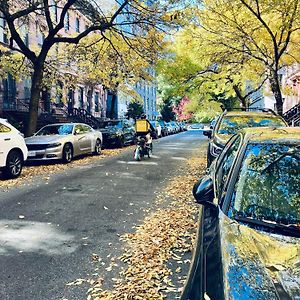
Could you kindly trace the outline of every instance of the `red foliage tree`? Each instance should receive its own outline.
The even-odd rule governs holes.
[[[186,106],[190,101],[190,99],[186,96],[184,96],[181,100],[178,105],[173,107],[173,111],[176,115],[176,119],[179,121],[187,121],[193,117],[192,113],[188,112],[187,113]]]

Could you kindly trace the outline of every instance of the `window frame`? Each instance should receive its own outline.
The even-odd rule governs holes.
[[[240,133],[239,135],[233,135],[226,144],[220,156],[217,158],[216,165],[214,173],[214,178],[213,183],[214,181],[214,186],[215,196],[218,200],[220,206],[221,208],[225,197],[227,193],[228,182],[230,181],[232,175],[232,171],[235,167],[236,161],[239,156],[240,149],[242,146],[243,142],[243,138]],[[218,187],[218,182],[219,172],[223,165],[225,157],[228,152],[231,148],[233,144],[238,141],[236,152],[235,156],[233,158],[232,163],[228,170],[227,177],[224,181],[222,187],[220,184]],[[222,171],[222,178],[224,175],[224,171]]]
[[[12,131],[12,129],[6,125],[0,122],[0,134],[6,134]],[[1,128],[5,128],[9,130],[3,131],[1,129]]]

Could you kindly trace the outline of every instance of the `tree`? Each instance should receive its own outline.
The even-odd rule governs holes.
[[[290,55],[294,50],[297,45],[295,40],[299,29],[299,0],[288,0],[284,1],[268,0],[255,1],[241,0],[236,0],[232,1],[226,0],[217,1],[213,0],[208,0],[203,3],[205,8],[199,11],[199,26],[206,31],[206,40],[217,59],[222,61],[229,65],[233,66],[239,64],[257,65],[261,69],[263,68],[270,83],[271,90],[276,100],[276,107],[279,114],[282,114],[282,109],[283,103],[280,83],[279,72],[286,62],[291,61],[292,57]]]
[[[217,50],[211,47],[210,41],[206,36],[207,32],[204,29],[193,26],[184,27],[176,36],[175,41],[171,46],[170,50],[173,55],[170,55],[160,62],[158,69],[165,79],[173,88],[174,92],[182,96],[188,94],[192,100],[193,97],[216,100],[215,95],[223,95],[222,99],[238,98],[243,108],[247,107],[248,98],[255,92],[260,89],[266,79],[263,70],[256,65],[239,62],[236,57],[236,62],[231,64],[221,57],[216,54]],[[249,82],[251,77],[251,86]]]
[[[173,108],[174,106],[172,102],[171,98],[166,98],[160,106],[160,112],[163,120],[165,120],[167,122],[174,120],[175,120],[175,113],[173,112]]]
[[[102,35],[94,34],[85,38],[77,45],[69,45],[64,53],[66,54],[69,65],[73,65],[80,75],[80,80],[90,87],[91,91],[95,85],[102,84],[114,96],[120,91],[133,96],[137,100],[136,94],[133,88],[136,82],[146,80],[153,80],[147,70],[152,67],[156,60],[161,47],[163,36],[161,33],[153,29],[142,37],[127,37],[126,44],[121,35],[117,32],[110,36],[109,40],[103,39]]]
[[[142,115],[140,114],[144,113],[144,109],[142,104],[138,102],[131,102],[128,104],[126,116],[129,120],[129,118],[136,119],[137,119]]]
[[[31,64],[32,69],[31,80],[31,96],[29,110],[29,122],[26,131],[26,135],[30,135],[35,131],[37,122],[38,111],[38,107],[45,71],[47,58],[50,52],[59,44],[78,44],[83,38],[96,31],[106,40],[110,39],[109,33],[119,32],[126,43],[127,37],[134,34],[142,36],[152,28],[158,27],[160,23],[160,17],[166,12],[163,10],[158,10],[158,6],[154,5],[150,7],[144,6],[143,1],[135,0],[122,0],[112,13],[104,13],[104,8],[97,2],[92,2],[85,0],[58,0],[54,1],[46,0],[26,0],[22,1],[8,0],[2,0],[0,3],[0,11],[4,20],[6,21],[10,35],[10,40],[9,44],[10,48],[22,54]],[[64,25],[68,12],[74,9],[78,9],[89,17],[90,24],[86,29],[73,36],[66,36],[63,32]],[[24,38],[18,30],[19,26],[28,23],[32,18],[35,22],[44,24],[42,29],[44,38],[39,49],[27,44]],[[54,16],[52,12],[53,9],[59,13]],[[132,26],[133,30],[128,32],[129,26]]]
[[[187,121],[192,118],[192,114],[191,111],[188,110],[188,104],[190,103],[190,99],[186,96],[184,96],[181,100],[178,105],[173,108],[173,111],[176,115],[176,119],[180,121]]]
[[[268,80],[276,101],[277,113],[282,114],[282,97],[280,87],[280,78],[279,71],[285,66],[297,60],[299,49],[299,1],[286,0],[288,1],[264,0],[259,1],[237,0],[232,1],[226,0],[207,0],[199,2],[200,8],[196,8],[188,26],[178,32],[171,48],[172,54],[168,56],[162,68],[162,72],[169,82],[176,86],[181,96],[192,90],[218,94],[224,94],[228,97],[237,97],[241,103],[241,107],[247,107],[251,95],[260,89]]]

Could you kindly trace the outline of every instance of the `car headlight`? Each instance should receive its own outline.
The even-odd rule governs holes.
[[[223,148],[217,146],[216,144],[212,143],[211,146],[211,154],[216,157],[220,155],[223,149]]]
[[[48,144],[46,148],[54,148],[62,145],[62,144],[58,142],[59,143],[56,143]]]

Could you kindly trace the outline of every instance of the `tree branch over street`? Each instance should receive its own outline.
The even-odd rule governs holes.
[[[10,49],[17,49],[30,61],[32,67],[31,84],[31,94],[29,112],[29,120],[26,131],[27,136],[32,134],[36,129],[38,113],[38,107],[43,84],[46,62],[50,52],[53,46],[61,43],[72,44],[77,44],[93,32],[102,33],[117,30],[122,33],[125,40],[128,39],[126,32],[129,28],[134,35],[143,37],[148,32],[158,24],[165,24],[163,18],[166,12],[166,6],[160,6],[156,3],[150,7],[146,6],[143,1],[137,0],[124,0],[116,2],[116,7],[108,9],[101,6],[102,4],[87,0],[56,0],[54,6],[50,0],[23,1],[3,0],[0,5],[0,12],[8,25],[10,37]],[[47,24],[47,28],[42,27],[42,34],[45,36],[39,49],[34,45],[26,45],[23,38],[20,34],[18,28],[23,21],[30,22],[30,18],[42,24]],[[83,12],[90,23],[86,28],[75,35],[69,35],[64,32],[64,26],[67,14],[75,9]],[[56,11],[54,16],[53,8]]]

